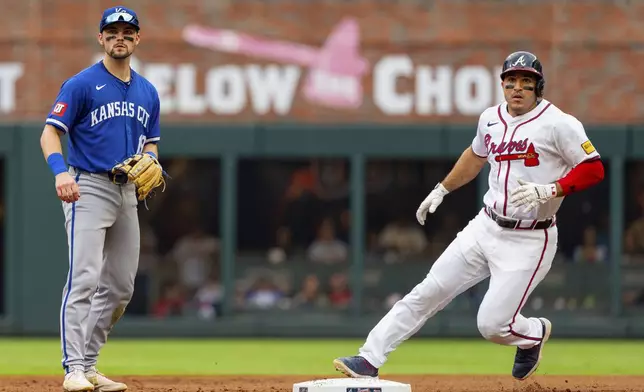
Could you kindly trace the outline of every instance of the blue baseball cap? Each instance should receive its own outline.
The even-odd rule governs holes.
[[[138,18],[135,12],[128,8],[121,6],[107,8],[103,13],[99,26],[99,32],[102,32],[106,26],[113,23],[122,22],[127,23],[135,27],[138,32],[139,28],[140,30]]]

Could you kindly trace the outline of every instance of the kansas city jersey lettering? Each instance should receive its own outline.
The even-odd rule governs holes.
[[[110,119],[115,117],[124,116],[132,118],[136,117],[137,120],[142,124],[144,128],[148,127],[150,116],[149,112],[143,107],[131,102],[119,102],[117,101],[102,105],[98,108],[91,111],[91,127],[93,127],[107,119]]]
[[[101,61],[93,65],[64,81],[45,122],[63,132],[68,134],[68,161],[69,165],[88,172],[109,172],[116,162],[121,162],[128,157],[143,151],[145,144],[158,142],[160,138],[160,102],[156,88],[146,79],[132,70],[130,81],[124,81],[111,74]]]

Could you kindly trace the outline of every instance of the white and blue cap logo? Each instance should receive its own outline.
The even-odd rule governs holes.
[[[118,7],[112,7],[105,10],[101,19],[99,27],[99,32],[102,32],[106,26],[113,23],[122,22],[127,23],[133,26],[139,31],[139,23],[138,18],[135,12],[131,9],[124,7],[120,6]]]

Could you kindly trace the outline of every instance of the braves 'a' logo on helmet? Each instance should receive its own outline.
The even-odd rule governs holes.
[[[523,66],[527,65],[525,63],[524,57],[526,56],[522,55],[512,64],[512,66],[516,66],[518,65]]]
[[[541,63],[537,57],[532,53],[525,51],[519,51],[511,54],[505,59],[500,76],[502,81],[506,74],[513,71],[523,71],[533,73],[537,79],[537,84],[535,92],[538,96],[542,96],[545,85],[545,79]]]

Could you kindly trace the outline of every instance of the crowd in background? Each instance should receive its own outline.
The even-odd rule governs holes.
[[[238,169],[236,291],[233,295],[235,310],[295,308],[344,309],[351,303],[350,268],[352,258],[351,241],[349,163],[342,159],[314,159],[310,160],[242,160]],[[221,305],[224,295],[220,273],[219,202],[220,170],[216,160],[175,160],[164,163],[174,176],[167,190],[148,203],[149,209],[141,208],[143,248],[135,298],[127,311],[131,313],[166,317],[191,313],[210,318],[221,317]],[[381,266],[403,264],[422,267],[425,272],[455,236],[480,209],[480,200],[476,181],[449,195],[425,227],[418,225],[414,218],[417,205],[452,166],[452,161],[425,160],[421,161],[368,161],[366,173],[366,241],[365,268],[377,269]],[[609,180],[594,188],[569,197],[558,214],[560,242],[556,264],[610,266],[609,226]],[[644,163],[629,165],[625,238],[625,265],[644,265]],[[323,276],[305,272],[295,281],[292,276],[266,273],[272,269],[314,269],[321,266],[332,271]],[[644,289],[624,291],[624,303],[629,306],[644,306]],[[401,293],[394,293],[384,299],[383,307],[390,306]],[[419,275],[409,277],[415,284]],[[607,269],[600,272],[605,279]]]
[[[352,299],[350,268],[352,261],[350,207],[350,166],[344,159],[312,159],[308,160],[242,160],[238,169],[237,210],[237,262],[235,266],[236,287],[234,306],[236,311],[259,309],[346,309]],[[194,314],[208,319],[222,316],[223,289],[220,258],[220,169],[218,160],[173,159],[161,162],[172,178],[165,192],[158,192],[139,209],[142,242],[139,271],[135,283],[135,294],[127,310],[131,315],[151,315],[159,318]],[[400,265],[426,273],[433,262],[481,207],[476,181],[449,195],[424,227],[415,221],[415,209],[429,191],[449,170],[454,162],[433,160],[405,161],[368,161],[366,172],[366,239],[365,270],[376,271],[384,266]],[[609,227],[609,180],[596,187],[568,197],[556,218],[560,227],[557,264],[606,266],[603,277],[607,286],[610,258]],[[625,179],[627,184],[623,267],[644,267],[644,162],[629,163]],[[624,289],[623,302],[628,307],[644,306],[644,285]],[[383,307],[390,306],[403,292],[393,292],[380,300]],[[300,270],[300,275],[266,273],[276,270]],[[415,283],[422,277],[410,271],[408,286]],[[4,235],[0,235],[0,254],[4,255]],[[3,205],[0,201],[0,222],[4,222]],[[315,273],[321,267],[330,273],[322,275]],[[0,164],[0,188],[4,171]]]

